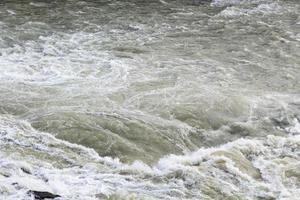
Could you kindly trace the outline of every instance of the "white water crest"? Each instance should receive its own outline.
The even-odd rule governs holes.
[[[264,139],[241,139],[218,147],[203,149],[182,156],[170,155],[163,158],[151,167],[138,160],[130,165],[122,163],[116,159],[100,157],[93,150],[56,139],[47,133],[37,132],[26,122],[12,120],[9,116],[1,119],[1,164],[0,173],[2,177],[0,183],[1,193],[5,199],[31,199],[27,192],[29,190],[36,190],[47,191],[60,194],[62,199],[88,199],[107,198],[112,195],[119,198],[147,198],[183,199],[230,198],[239,198],[254,199],[261,198],[296,199],[300,192],[299,188],[300,142],[299,134],[286,137],[269,136]],[[299,124],[296,124],[294,128],[299,128]]]

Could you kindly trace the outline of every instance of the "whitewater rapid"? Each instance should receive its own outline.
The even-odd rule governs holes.
[[[48,191],[60,195],[65,199],[85,199],[106,198],[129,199],[133,198],[140,199],[216,199],[220,198],[235,199],[297,199],[300,193],[299,185],[300,173],[299,169],[300,163],[299,151],[300,147],[300,124],[296,119],[294,126],[289,128],[294,133],[286,137],[269,136],[264,139],[239,139],[216,148],[200,149],[195,152],[180,156],[170,155],[160,159],[156,164],[151,167],[140,161],[136,161],[131,164],[125,164],[116,159],[105,157],[99,157],[94,150],[60,140],[49,134],[35,131],[29,124],[23,121],[16,121],[10,118],[1,118],[1,183],[0,187],[3,199],[32,199],[28,194],[28,189],[40,191]]]
[[[264,199],[297,200],[300,194],[300,7],[298,0],[217,0],[209,1],[109,0],[25,1],[9,0],[0,2],[0,200],[33,200],[33,195],[28,191],[45,191],[60,195],[62,200],[123,199],[202,199],[259,200]]]

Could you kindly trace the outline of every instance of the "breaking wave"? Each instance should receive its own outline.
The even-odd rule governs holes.
[[[288,137],[269,136],[264,139],[240,139],[214,148],[202,148],[192,153],[180,156],[176,155],[170,155],[160,159],[156,164],[150,166],[140,161],[136,161],[132,164],[125,164],[116,159],[105,157],[99,157],[96,152],[91,149],[59,140],[46,133],[36,131],[27,123],[23,121],[16,121],[9,117],[2,117],[0,126],[1,132],[1,161],[0,174],[1,178],[0,185],[1,193],[5,199],[31,199],[28,190],[47,191],[61,195],[63,199],[73,199],[120,198],[134,198],[139,199],[143,198],[184,199],[211,199],[226,198],[237,199],[241,198],[250,199],[296,199],[300,193],[299,187],[300,161],[300,135],[299,122],[295,119],[294,126],[287,128],[292,131]]]

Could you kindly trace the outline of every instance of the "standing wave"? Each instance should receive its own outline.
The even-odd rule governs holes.
[[[1,141],[0,166],[0,192],[4,199],[30,199],[34,197],[27,191],[46,191],[60,195],[59,199],[202,199],[296,199],[300,194],[300,125],[296,118],[293,125],[286,129],[291,132],[288,137],[270,136],[263,139],[240,139],[214,148],[202,148],[192,153],[184,155],[169,155],[162,158],[155,164],[150,166],[140,161],[136,161],[131,164],[125,164],[116,159],[108,157],[101,157],[93,150],[85,147],[60,140],[47,133],[35,131],[27,122],[13,119],[11,116],[1,117],[0,124]]]

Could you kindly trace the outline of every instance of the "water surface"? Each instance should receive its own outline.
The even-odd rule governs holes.
[[[59,194],[65,199],[103,199],[108,198],[171,199],[296,199],[300,193],[300,157],[300,14],[300,3],[296,0],[223,0],[205,1],[179,0],[175,1],[143,0],[110,1],[98,0],[51,0],[45,1],[7,0],[0,2],[0,194],[6,199],[33,199],[26,193],[29,189],[44,190]]]

